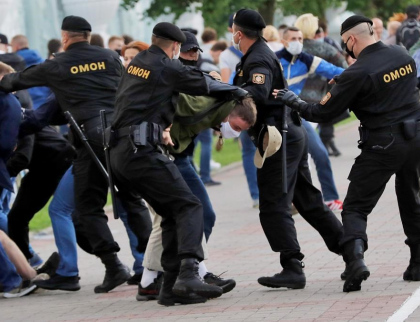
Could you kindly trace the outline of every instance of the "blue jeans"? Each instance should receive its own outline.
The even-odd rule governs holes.
[[[49,214],[51,219],[55,241],[60,257],[60,262],[56,273],[62,276],[78,276],[77,253],[77,247],[75,229],[72,220],[72,213],[74,209],[74,180],[71,166],[63,176],[58,186],[57,187],[49,207]]]
[[[0,195],[0,230],[4,231],[7,235],[8,231],[8,222],[7,217],[10,210],[10,204],[12,192],[6,189],[3,189]],[[14,180],[13,178],[12,182],[12,184]]]
[[[212,149],[212,129],[206,129],[198,134],[195,140],[195,143],[201,142],[200,166],[200,175],[201,179],[204,183],[208,182],[212,180],[210,176],[210,165]]]
[[[330,160],[327,151],[318,134],[312,126],[306,120],[302,119],[302,123],[307,132],[308,136],[308,146],[309,152],[314,161],[323,196],[324,200],[328,201],[333,200],[339,199],[339,197],[334,180]]]
[[[141,253],[137,250],[138,240],[136,236],[130,228],[128,222],[128,215],[119,199],[117,199],[117,205],[116,205],[119,216],[123,223],[126,229],[129,240],[130,247],[132,255],[133,256],[135,260],[133,264],[133,270],[135,274],[142,274],[144,269],[143,265],[144,253]]]
[[[201,202],[203,207],[203,214],[204,234],[207,242],[209,238],[216,220],[216,216],[212,206],[211,202],[204,185],[197,174],[190,161],[189,157],[177,156],[174,162],[181,174],[183,178],[192,192]]]
[[[254,164],[254,157],[256,150],[256,148],[246,131],[242,131],[240,137],[241,142],[242,146],[242,156],[243,166],[247,180],[248,185],[250,194],[253,200],[259,200],[259,191],[257,181],[257,170]]]
[[[3,287],[4,291],[6,292],[10,291],[15,288],[21,283],[22,279],[17,272],[15,267],[8,257],[1,243],[0,244],[0,283]]]

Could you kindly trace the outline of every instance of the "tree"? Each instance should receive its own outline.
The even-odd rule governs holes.
[[[248,8],[258,10],[262,15],[267,24],[272,24],[276,5],[279,0],[214,0],[210,1],[198,0],[153,0],[149,9],[145,11],[145,16],[155,18],[162,14],[166,14],[173,13],[175,16],[175,21],[183,12],[194,10],[201,10],[206,26],[215,28],[219,34],[223,34],[226,30],[229,16],[236,11],[242,8]],[[139,0],[122,0],[122,6],[127,9],[134,6]],[[198,4],[200,6],[191,6],[194,4]]]

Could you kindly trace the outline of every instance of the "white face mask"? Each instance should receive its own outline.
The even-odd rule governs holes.
[[[221,132],[223,137],[227,139],[230,138],[236,138],[240,136],[240,132],[234,130],[231,126],[228,120],[227,122],[225,122],[221,123],[221,127],[220,132]]]
[[[293,55],[293,56],[298,55],[302,52],[303,46],[303,45],[301,42],[297,41],[293,41],[288,43],[288,47],[286,47],[286,49],[289,53]]]
[[[180,56],[180,46],[178,46],[179,49],[177,54],[174,53],[176,52],[173,52],[173,58],[171,59],[178,59]]]
[[[235,49],[240,51],[240,47],[239,49],[240,43],[240,39],[238,43],[235,43],[234,38],[234,36],[239,32],[236,32],[236,33],[232,35],[232,42]]]

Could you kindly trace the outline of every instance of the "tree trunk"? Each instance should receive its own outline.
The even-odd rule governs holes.
[[[271,25],[273,24],[273,20],[275,8],[276,0],[265,0],[258,8],[259,13],[261,14],[265,21],[267,25]]]

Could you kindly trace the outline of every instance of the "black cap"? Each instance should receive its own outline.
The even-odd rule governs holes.
[[[233,22],[234,14],[232,14],[229,16],[228,23],[229,28],[232,28]]]
[[[0,42],[1,44],[5,44],[8,45],[8,40],[6,35],[2,34],[0,34]]]
[[[186,27],[188,28],[181,28],[181,31],[187,31],[195,35],[199,34],[198,33],[198,30],[197,29]]]
[[[187,40],[183,32],[175,25],[171,23],[166,22],[162,22],[160,23],[159,23],[154,27],[152,32],[156,37],[170,40],[178,42],[183,43]]]
[[[68,16],[63,19],[61,30],[65,31],[82,32],[88,31],[91,32],[92,30],[91,26],[87,20],[81,17],[75,16]]]
[[[341,30],[340,35],[343,35],[345,32],[362,23],[369,23],[372,27],[373,23],[372,20],[364,16],[358,15],[353,15],[345,20],[342,24],[341,26]]]
[[[259,31],[266,27],[266,24],[262,16],[257,11],[249,9],[239,9],[241,10],[237,11],[233,19],[233,23],[238,26],[247,29],[257,31]]]
[[[201,49],[195,36],[193,33],[187,31],[183,31],[184,34],[186,38],[186,40],[182,45],[180,50],[182,51],[180,52],[186,52],[192,49],[193,48],[198,48],[202,53],[202,49]]]

